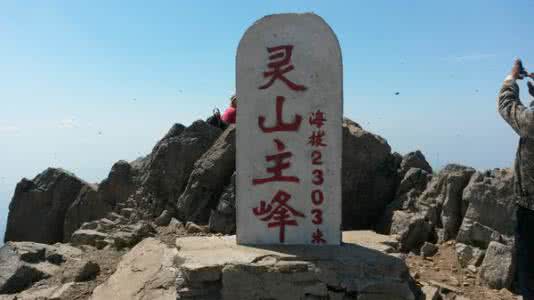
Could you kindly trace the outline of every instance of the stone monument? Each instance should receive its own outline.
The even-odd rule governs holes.
[[[236,181],[237,205],[237,240],[239,244],[278,244],[339,245],[341,238],[341,179],[342,135],[342,67],[340,47],[334,32],[323,19],[314,14],[278,14],[264,17],[251,26],[240,41],[237,53],[237,95],[238,99],[237,122],[237,177]]]
[[[178,262],[177,299],[204,300],[283,300],[306,299],[404,300],[416,300],[413,281],[404,262],[390,253],[394,251],[395,238],[366,231],[343,232],[343,244],[341,244],[341,188],[342,70],[339,44],[330,27],[315,14],[281,14],[264,17],[247,30],[239,45],[237,56],[237,195],[237,236],[214,236],[180,237],[176,240],[178,252],[174,261]]]

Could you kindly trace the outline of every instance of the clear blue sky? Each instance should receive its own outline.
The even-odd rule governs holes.
[[[463,163],[480,169],[511,166],[517,139],[496,113],[495,97],[501,82],[516,56],[524,58],[526,66],[534,70],[534,1],[273,1],[116,1],[0,1],[0,227],[2,233],[8,205],[16,183],[22,177],[33,177],[48,166],[63,167],[92,182],[103,180],[113,162],[122,159],[131,160],[150,151],[153,145],[174,122],[188,123],[209,115],[213,107],[224,107],[235,86],[234,61],[237,43],[248,26],[263,15],[281,12],[315,12],[324,18],[338,35],[343,53],[345,97],[345,115],[362,124],[365,128],[386,138],[395,151],[403,153],[420,148],[437,169],[449,162]]]

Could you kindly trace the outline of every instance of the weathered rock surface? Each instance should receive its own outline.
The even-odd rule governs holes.
[[[400,165],[399,172],[402,179],[411,168],[419,169],[423,170],[429,174],[432,174],[433,171],[430,165],[421,151],[417,150],[418,151],[411,152],[403,156]]]
[[[10,204],[5,237],[4,241],[31,241],[43,243],[53,243],[63,241],[64,232],[63,227],[64,218],[67,210],[71,204],[75,201],[81,189],[89,185],[69,172],[59,169],[49,168],[31,180],[23,179],[18,183],[12,200]]]
[[[357,295],[357,299],[415,299],[411,280],[403,260],[381,252],[392,239],[369,232],[362,232],[345,232],[343,246],[306,247],[298,246],[249,247],[236,245],[235,236],[219,237],[186,237],[177,239],[179,271],[179,276],[176,282],[179,299],[281,299],[340,299]]]
[[[461,266],[465,268],[469,266],[469,265],[473,265],[477,267],[481,264],[485,254],[485,250],[479,249],[479,248],[463,244],[464,243],[455,243],[455,249],[457,256],[459,262]]]
[[[468,185],[463,192],[464,203],[467,207],[465,215],[457,237],[458,242],[486,249],[491,241],[510,243],[513,239],[516,220],[513,184],[513,171],[510,169],[497,169],[483,173],[476,173],[471,179]]]
[[[374,226],[382,215],[387,204],[392,201],[399,181],[397,171],[399,162],[391,153],[391,149],[386,140],[362,129],[358,124],[348,119],[344,119],[343,124],[342,183],[342,228],[347,229],[368,229]]]
[[[103,201],[96,187],[89,186],[85,186],[81,190],[77,198],[67,211],[64,223],[64,241],[66,242],[70,241],[73,232],[79,228],[83,223],[101,218],[111,211],[112,211],[112,207],[110,203]]]
[[[35,282],[52,276],[60,270],[59,264],[70,259],[78,259],[81,255],[81,250],[63,244],[49,245],[30,242],[7,242],[0,250],[0,294],[9,294],[16,293],[28,288]]]
[[[83,224],[82,227],[74,232],[71,239],[71,244],[78,246],[87,245],[101,249],[107,246],[111,246],[119,249],[132,247],[141,241],[145,238],[155,235],[156,231],[154,227],[149,222],[141,221],[131,224],[121,224],[105,218]],[[118,218],[119,222],[123,219]]]
[[[211,210],[215,208],[224,188],[230,181],[230,179],[235,170],[235,126],[229,126],[215,142],[211,148],[195,163],[193,170],[183,193],[177,201],[177,212],[180,219],[202,224],[207,224],[209,219]]]
[[[514,277],[516,265],[514,260],[513,247],[492,241],[489,244],[484,260],[480,268],[480,274],[479,274],[481,283],[485,284],[494,289],[510,288]]]
[[[226,234],[234,234],[236,230],[236,220],[235,191],[235,178],[236,174],[234,173],[231,178],[230,183],[225,189],[222,194],[217,205],[216,209],[212,211],[210,216],[209,223],[209,227],[210,231],[214,232],[218,232]]]
[[[393,212],[393,217],[392,215],[390,234],[396,235],[399,241],[399,249],[404,252],[407,252],[412,250],[416,253],[419,253],[421,247],[425,242],[431,238],[432,228],[432,224],[427,221],[424,216],[399,210]]]
[[[420,248],[425,241],[440,242],[455,238],[464,215],[462,194],[475,170],[471,168],[458,165],[450,164],[440,171],[438,175],[432,176],[424,170],[417,168],[409,168],[399,186],[395,200],[388,206],[377,228],[379,232],[399,235],[402,251],[414,250],[418,253]]]
[[[62,279],[63,282],[79,282],[91,280],[97,276],[100,271],[100,267],[97,262],[91,261],[79,260],[73,265],[63,270]]]
[[[200,120],[192,123],[189,127],[185,128],[181,125],[175,125],[169,132],[154,148],[151,153],[145,160],[141,173],[141,188],[136,196],[136,201],[144,217],[150,217],[154,218],[160,215],[164,209],[169,209],[174,211],[175,202],[185,189],[191,172],[196,168],[195,163],[211,146],[220,134],[221,130],[206,123]]]
[[[102,284],[95,289],[90,299],[97,300],[107,300],[111,299],[118,300],[145,299],[163,300],[166,299],[173,300],[177,299],[175,284],[177,274],[177,270],[174,266],[174,260],[177,254],[177,249],[169,247],[157,240],[152,238],[147,238],[130,250],[121,260],[115,273]]]
[[[0,295],[0,300],[40,300],[44,299],[57,300],[71,299],[70,296],[77,291],[75,291],[77,283],[72,282],[64,284],[48,286],[48,285],[39,286],[33,287],[18,294],[6,295]]]
[[[473,168],[453,164],[449,164],[444,169],[439,172],[438,176],[434,177],[427,188],[423,193],[418,200],[419,210],[426,211],[426,216],[433,225],[444,229],[444,240],[455,238],[462,221],[463,216],[462,211],[462,196],[463,190],[467,185],[471,176],[476,172]]]

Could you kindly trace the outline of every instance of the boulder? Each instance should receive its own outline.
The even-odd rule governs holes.
[[[158,226],[167,226],[170,222],[172,218],[173,214],[172,213],[170,210],[165,210],[154,220],[154,224]]]
[[[193,171],[188,181],[184,191],[177,202],[177,215],[182,220],[190,221],[201,224],[207,224],[209,219],[211,210],[215,208],[225,186],[229,184],[231,177],[235,170],[235,126],[231,125],[225,130],[212,146],[194,165]]]
[[[343,119],[343,126],[342,182],[342,228],[347,229],[371,229],[383,214],[386,207],[393,199],[399,179],[397,173],[399,161],[392,153],[387,141],[380,137],[364,130],[356,123],[348,119]]]
[[[431,238],[432,229],[432,225],[426,220],[424,216],[403,211],[398,210],[393,212],[390,233],[396,235],[399,241],[401,251],[405,252],[412,251],[419,253],[422,245]]]
[[[512,284],[514,277],[516,265],[514,260],[513,247],[492,241],[490,242],[480,269],[480,282],[494,289],[510,288]]]
[[[513,240],[515,226],[516,222],[515,206],[515,195],[513,185],[513,171],[510,169],[496,169],[482,173],[476,173],[471,179],[468,185],[463,192],[464,205],[467,209],[457,237],[457,241],[484,249],[488,247],[489,243],[493,241],[508,243]]]
[[[467,185],[471,177],[476,171],[472,168],[453,164],[449,164],[442,169],[437,176],[434,177],[427,188],[418,199],[417,204],[420,205],[419,210],[428,212],[426,214],[430,221],[434,225],[443,229],[443,239],[447,240],[455,238],[463,218],[462,207],[462,194],[464,189]]]
[[[439,249],[437,245],[431,243],[425,242],[421,248],[421,256],[425,257],[429,257],[433,256],[437,253]]]
[[[382,240],[389,241],[389,237],[381,236],[369,231],[343,233],[343,246],[306,247],[302,246],[263,247],[259,248],[240,245],[236,244],[235,236],[183,237],[176,240],[179,251],[175,260],[180,263],[176,287],[179,299],[276,299],[280,300],[307,299],[350,299],[357,294],[359,299],[386,299],[390,300],[415,299],[412,280],[409,275],[407,267],[401,259],[383,252]]]
[[[30,241],[42,243],[53,243],[63,241],[64,237],[64,221],[67,210],[76,199],[81,189],[88,184],[65,170],[52,168],[48,168],[32,180],[23,179],[18,183],[12,200],[10,204],[5,237],[5,241]]]
[[[100,267],[99,264],[91,260],[87,261],[83,260],[80,260],[75,263],[67,268],[63,270],[62,278],[62,282],[80,282],[92,280],[96,278],[100,271]]]
[[[211,147],[213,143],[221,134],[221,130],[210,125],[203,121],[199,120],[192,123],[189,127],[185,128],[181,125],[175,125],[163,139],[157,143],[152,152],[144,161],[141,165],[140,176],[140,188],[135,195],[136,203],[143,218],[145,217],[156,218],[166,209],[173,211],[176,199],[181,195],[185,188],[196,161]]]
[[[72,235],[70,243],[75,246],[88,245],[93,246],[99,248],[103,248],[107,244],[107,240],[109,237],[109,235],[96,230],[88,229],[80,229],[75,231]]]
[[[476,247],[466,245],[462,243],[455,243],[455,249],[457,256],[459,264],[464,268],[468,267],[469,265],[473,265],[478,267],[481,264],[485,254],[485,250],[480,249]]]
[[[144,221],[142,221],[136,224],[128,225],[121,227],[118,231],[111,234],[111,238],[113,241],[113,246],[119,249],[132,247],[144,239],[148,237],[154,236],[156,232],[155,228],[149,223]]]
[[[173,300],[177,299],[175,284],[177,276],[177,270],[174,266],[174,261],[177,254],[177,249],[169,247],[157,240],[152,238],[147,238],[138,244],[125,255],[121,259],[114,274],[109,277],[105,282],[95,288],[90,298],[94,300],[106,300],[110,299],[119,300],[145,299],[164,300]]]
[[[77,230],[83,223],[102,218],[112,210],[112,205],[104,200],[96,188],[92,186],[84,186],[81,190],[77,198],[67,211],[64,223],[64,241],[66,242],[70,241],[73,232]]]
[[[81,250],[65,245],[58,244],[56,245],[51,245],[29,242],[9,242],[0,248],[0,294],[11,294],[20,292],[30,287],[33,283],[50,277],[59,272],[60,268],[58,265],[69,259],[77,259],[81,254]]]
[[[395,198],[387,207],[384,213],[376,227],[377,231],[384,234],[390,234],[394,212],[397,210],[401,210],[412,213],[417,212],[417,199],[426,188],[432,177],[432,175],[421,169],[417,168],[410,168],[405,174],[398,187]]]
[[[425,157],[421,151],[417,150],[404,155],[401,160],[399,171],[401,179],[411,168],[415,168],[423,170],[429,174],[434,173],[429,163],[427,162]]]
[[[235,234],[236,229],[236,225],[235,188],[235,178],[236,174],[235,171],[231,178],[230,183],[225,189],[222,194],[218,202],[216,209],[212,211],[210,216],[209,223],[209,230],[212,232],[217,232],[225,234]]]
[[[120,160],[113,165],[109,174],[108,177],[101,182],[98,189],[99,201],[110,205],[114,208],[121,205],[125,205],[128,200],[136,188],[140,170],[126,161]]]

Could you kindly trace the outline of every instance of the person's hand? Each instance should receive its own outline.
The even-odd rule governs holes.
[[[513,66],[510,74],[512,78],[512,79],[516,80],[519,79],[523,79],[526,72],[525,71],[523,67],[522,62],[520,59],[516,59]]]

